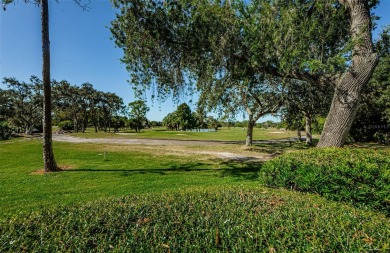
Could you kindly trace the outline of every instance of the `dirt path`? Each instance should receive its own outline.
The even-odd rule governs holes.
[[[68,135],[54,134],[53,137],[53,141],[61,142],[80,143],[92,143],[111,144],[134,145],[164,146],[170,146],[169,151],[175,151],[173,150],[180,151],[174,147],[196,146],[207,146],[207,147],[224,145],[229,144],[243,144],[243,142],[234,142],[212,141],[181,140],[153,139],[141,139],[107,138],[81,138]],[[185,152],[187,154],[200,154],[209,155],[224,159],[246,161],[250,160],[265,161],[270,159],[273,157],[271,155],[259,154],[244,154],[243,155],[241,151],[240,154],[229,152],[224,152],[209,150],[202,151],[198,151],[186,149],[182,149],[181,152]],[[289,140],[272,140],[261,142],[264,143],[285,142]]]
[[[228,144],[228,142],[209,141],[181,140],[154,139],[141,139],[119,138],[83,138],[75,137],[68,135],[53,134],[53,141],[65,142],[78,143],[93,143],[116,144],[140,145],[148,145],[171,146],[212,146],[224,144]]]
[[[144,145],[149,145],[172,146],[213,146],[227,144],[244,144],[244,141],[212,141],[190,140],[179,140],[157,139],[141,139],[119,138],[81,138],[68,135],[60,134],[53,134],[53,140],[61,142],[82,143],[96,143],[115,144]],[[261,144],[280,143],[292,141],[297,141],[297,138],[291,138],[287,139],[268,140],[260,141],[253,141],[254,144]]]

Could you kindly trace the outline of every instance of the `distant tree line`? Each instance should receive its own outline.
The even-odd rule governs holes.
[[[131,103],[126,107],[123,102],[123,99],[113,93],[100,91],[94,88],[92,84],[88,83],[84,83],[80,86],[74,85],[65,80],[60,81],[52,80],[52,105],[53,125],[58,125],[60,130],[78,132],[85,132],[87,127],[93,127],[94,131],[117,132],[121,128],[129,127],[138,131],[148,125],[148,121],[146,118],[146,113],[149,109],[136,113],[137,109],[135,105],[142,104],[146,106],[144,102],[139,100]],[[0,91],[0,125],[1,139],[10,137],[12,131],[31,135],[36,130],[42,132],[42,124],[43,110],[42,105],[43,97],[42,82],[37,76],[32,76],[28,82],[20,81],[15,78],[4,78],[3,84],[7,85],[7,89]]]
[[[121,129],[132,129],[138,132],[143,128],[162,127],[162,122],[158,121],[149,121],[145,115],[150,109],[143,100],[137,100],[132,102],[125,106],[123,99],[113,93],[100,91],[94,88],[92,84],[87,82],[79,86],[71,84],[65,80],[60,81],[52,80],[52,108],[53,125],[59,126],[59,131],[85,132],[88,127],[92,127],[95,132],[101,131],[108,132],[117,132]],[[4,78],[3,82],[8,88],[4,90],[0,89],[0,140],[10,138],[13,132],[21,133],[32,135],[35,131],[42,132],[42,128],[43,110],[42,105],[43,97],[42,82],[37,76],[31,76],[29,82],[20,81],[15,78]]]
[[[125,113],[125,107],[122,98],[113,93],[99,91],[94,88],[92,84],[88,83],[83,83],[81,86],[71,85],[68,81],[64,80],[59,82],[53,80],[53,110],[54,114],[53,119],[55,124],[59,125],[64,130],[72,130],[75,132],[84,132],[88,126],[93,126],[95,132],[117,130],[125,125],[125,120],[123,116]]]
[[[194,130],[206,129],[211,128],[216,131],[222,126],[219,120],[216,119],[212,116],[208,116],[204,113],[198,112],[192,112],[190,107],[185,103],[181,103],[175,111],[170,113],[163,119],[162,124],[164,126],[169,130],[181,131]]]
[[[192,112],[189,106],[185,103],[180,104],[175,111],[168,114],[162,121],[149,121],[145,115],[150,109],[142,99],[134,101],[125,106],[122,99],[113,93],[98,91],[88,82],[79,86],[73,85],[65,80],[60,81],[52,80],[52,88],[53,125],[57,125],[63,130],[77,132],[85,132],[87,127],[93,127],[95,132],[101,131],[116,132],[120,129],[129,128],[138,132],[142,129],[165,126],[167,130],[185,130],[213,129],[217,130],[221,127],[241,127],[248,131],[248,128],[270,128],[284,130],[295,130],[300,138],[300,131],[305,131],[307,145],[312,145],[312,132],[319,134],[323,131],[326,114],[331,102],[331,87],[309,85],[305,82],[296,81],[286,83],[282,89],[259,91],[256,95],[252,92],[250,97],[244,93],[235,95],[232,91],[228,98],[223,98],[217,103],[207,108],[211,104],[210,99],[219,99],[210,96],[208,104],[201,100],[207,97],[200,97],[197,111]],[[381,59],[370,81],[362,98],[356,117],[349,134],[349,140],[356,141],[375,141],[389,143],[390,115],[389,111],[390,83],[389,74],[390,68],[390,56],[388,32],[385,32],[380,40],[376,43],[376,47],[380,49]],[[13,131],[23,132],[27,134],[32,134],[34,130],[42,131],[42,105],[43,97],[42,82],[37,76],[31,76],[29,82],[20,81],[14,78],[4,78],[3,82],[8,88],[0,91],[0,139],[8,139]],[[270,114],[281,116],[282,122],[267,121],[262,123],[257,123],[258,116],[253,117],[253,111],[250,107],[249,98],[257,103],[256,109],[275,107],[268,111],[264,109],[265,115]],[[238,121],[234,120],[236,114],[244,111],[248,113],[249,120]],[[214,109],[224,116],[218,119],[212,116],[207,116],[206,112]]]

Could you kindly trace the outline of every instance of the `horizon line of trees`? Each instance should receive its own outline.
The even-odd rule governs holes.
[[[163,118],[162,125],[166,127],[168,131],[169,130],[179,131],[196,130],[212,128],[216,131],[222,126],[219,120],[214,118],[213,116],[207,116],[206,113],[198,112],[192,112],[190,107],[185,103],[181,103],[174,112],[169,113]]]
[[[150,109],[143,100],[137,100],[125,106],[122,99],[114,93],[98,91],[88,81],[80,86],[74,85],[65,80],[60,81],[52,80],[53,94],[52,106],[53,110],[53,125],[57,125],[64,130],[78,132],[85,132],[86,127],[93,127],[96,132],[100,131],[117,132],[121,128],[130,128],[138,132],[142,129],[160,126],[164,126],[169,130],[189,130],[211,128],[216,130],[220,127],[242,127],[249,131],[249,126],[257,128],[271,128],[291,130],[296,130],[299,140],[301,136],[300,131],[305,131],[307,145],[312,145],[312,131],[318,134],[322,132],[326,114],[331,98],[330,93],[325,89],[315,88],[302,82],[295,82],[287,85],[282,99],[278,98],[274,103],[280,103],[276,112],[281,118],[282,122],[274,122],[268,121],[263,123],[251,122],[250,119],[236,122],[233,117],[229,117],[229,113],[225,113],[223,118],[217,119],[204,113],[204,107],[200,108],[194,113],[186,103],[180,104],[175,111],[167,114],[162,121],[149,121],[145,115]],[[385,143],[389,141],[390,116],[388,106],[390,94],[389,84],[390,54],[388,45],[382,45],[383,55],[374,74],[367,87],[368,92],[363,98],[349,135],[349,140],[358,141],[376,141]],[[38,77],[32,75],[29,82],[20,81],[14,78],[4,78],[3,83],[7,85],[8,89],[0,91],[0,139],[9,138],[12,130],[23,131],[27,134],[32,134],[35,128],[42,130],[42,103],[43,99],[42,82]]]
[[[58,125],[61,130],[77,132],[85,132],[87,127],[93,127],[95,132],[102,131],[116,131],[127,126],[132,126],[131,121],[132,119],[128,112],[129,108],[124,105],[123,99],[113,93],[100,91],[94,88],[92,84],[88,82],[84,83],[80,86],[74,85],[65,80],[60,81],[52,80],[52,109],[53,125]],[[42,82],[37,76],[31,76],[29,82],[20,81],[15,78],[4,78],[3,84],[7,85],[7,89],[0,89],[0,120],[1,126],[0,131],[7,132],[3,137],[10,137],[10,132],[14,131],[31,135],[36,128],[40,133],[42,129],[43,109],[42,105],[43,97]]]

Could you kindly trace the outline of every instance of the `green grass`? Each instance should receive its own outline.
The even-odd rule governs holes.
[[[54,150],[58,164],[66,170],[58,173],[40,174],[42,163],[41,143],[35,140],[14,139],[0,143],[0,252],[108,252],[314,252],[365,252],[374,251],[385,252],[390,249],[390,220],[383,213],[372,211],[364,206],[358,208],[338,202],[327,200],[317,195],[263,187],[259,178],[262,164],[254,161],[232,161],[196,152],[203,150],[211,150],[253,154],[273,154],[286,153],[296,149],[307,149],[303,144],[262,144],[249,149],[242,149],[240,145],[224,145],[216,147],[161,147],[155,146],[54,143]]]
[[[110,196],[119,196],[144,193],[180,190],[193,187],[199,187],[211,185],[252,184],[260,184],[254,181],[259,171],[259,166],[242,163],[227,162],[202,154],[190,154],[169,152],[163,149],[150,147],[91,144],[54,143],[54,150],[59,167],[67,169],[60,173],[42,174],[31,174],[42,168],[41,142],[36,141],[18,141],[11,142],[0,142],[0,217],[37,210],[50,206],[89,201]],[[244,180],[252,176],[253,180]]]
[[[88,128],[85,133],[75,133],[70,135],[74,136],[88,138],[141,138],[187,140],[204,140],[227,141],[239,141],[244,142],[246,137],[246,130],[237,127],[235,128],[222,128],[216,132],[210,132],[168,131],[164,128],[146,129],[142,130],[140,134],[130,130],[122,131],[118,134],[105,132],[101,132],[95,133],[92,128]],[[273,129],[266,129],[266,130],[255,128],[253,134],[253,140],[265,140],[289,138],[296,137],[296,132],[290,131],[281,131]],[[120,135],[124,133],[129,135]]]
[[[349,206],[325,200],[317,196],[300,194],[292,192],[247,186],[247,187],[231,187],[224,189],[217,187],[198,190],[187,190],[174,194],[151,194],[110,199],[69,207],[51,209],[20,218],[10,220],[0,225],[0,251],[70,252],[368,252],[372,251],[385,252],[389,249],[390,224],[386,218],[371,212],[355,209]]]

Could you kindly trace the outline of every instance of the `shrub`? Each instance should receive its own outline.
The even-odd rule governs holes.
[[[329,199],[334,200],[348,202],[357,206],[364,205],[374,209],[382,211],[390,216],[390,149],[381,150],[367,149],[345,149],[331,148],[329,149],[313,149],[304,151],[289,153],[267,162],[262,166],[262,177],[266,185],[281,187],[306,192],[317,193]]]
[[[12,134],[12,128],[10,127],[9,126],[7,122],[1,122],[0,120],[0,140],[7,140],[11,138]]]
[[[376,142],[383,144],[389,144],[390,142],[390,133],[388,130],[387,132],[383,131],[384,132],[379,131],[375,133],[373,137]]]
[[[294,193],[282,190],[236,189],[231,188],[179,193],[180,194],[131,196],[100,201],[73,207],[66,207],[34,213],[30,216],[13,218],[0,223],[0,251],[23,252],[360,252],[379,251],[384,252],[389,249],[390,224],[384,216],[350,207],[315,196]]]
[[[74,126],[73,122],[70,120],[64,120],[66,121],[62,121],[58,123],[59,130],[60,129],[66,131],[73,130]]]

